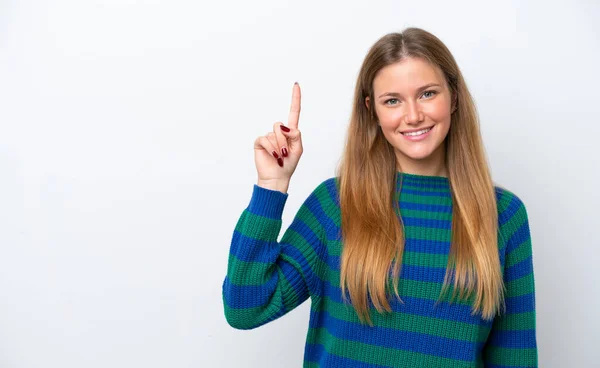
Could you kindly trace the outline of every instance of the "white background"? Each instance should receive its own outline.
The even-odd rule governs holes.
[[[300,123],[305,151],[292,181],[284,215],[285,229],[303,200],[322,181],[332,176],[341,154],[356,76],[367,50],[381,35],[415,25],[436,34],[453,52],[477,103],[487,152],[495,181],[517,194],[528,208],[534,253],[540,367],[592,367],[600,361],[599,286],[600,224],[599,166],[600,4],[596,1],[469,1],[190,1],[0,0],[0,368],[189,367],[301,367],[308,324],[309,301],[277,321],[251,331],[239,331],[228,326],[224,318],[221,290],[233,228],[250,197],[255,178],[253,139],[270,131],[274,122],[287,119],[293,82],[299,80],[303,96]]]

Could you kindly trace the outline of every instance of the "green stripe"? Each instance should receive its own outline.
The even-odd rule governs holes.
[[[420,227],[410,226],[405,226],[406,236],[408,238],[416,240],[439,241],[450,241],[451,237],[451,229],[441,229]]]
[[[501,231],[503,232],[507,239],[510,239],[519,229],[524,223],[528,221],[525,210],[523,206],[521,206],[510,219],[510,220],[501,227]]]
[[[504,314],[496,318],[494,329],[515,331],[518,330],[531,330],[536,328],[536,315],[534,311],[530,311],[532,312],[527,312],[511,314]]]
[[[435,282],[427,282],[403,279],[399,279],[398,284],[398,288],[401,297],[406,296],[425,299],[435,301],[437,301],[441,292],[443,284]],[[340,286],[340,272],[336,270],[330,270],[330,276],[328,279],[332,286],[339,288]],[[458,300],[458,291],[454,303],[462,305],[471,305],[474,300],[474,292],[468,300],[462,299]],[[442,297],[441,301],[449,302],[454,288],[454,287],[451,283],[448,288],[448,292]],[[389,284],[391,288],[392,281],[390,277]]]
[[[442,206],[452,206],[452,198],[449,196],[422,196],[417,194],[413,194],[402,192],[399,199],[402,203],[423,204],[428,204]],[[396,194],[396,198],[398,198],[398,194]]]
[[[489,363],[497,365],[502,365],[514,367],[537,367],[537,349],[510,348],[492,347],[490,346],[486,352],[485,350],[485,356]]]
[[[450,187],[448,186],[444,187],[443,185],[438,185],[441,183],[430,183],[433,185],[437,185],[437,188],[428,187],[424,186],[420,186],[417,184],[412,184],[412,185],[408,182],[403,181],[402,184],[402,189],[417,190],[420,192],[429,193],[435,192],[438,193],[444,193],[444,196],[451,192],[450,191]]]
[[[247,210],[244,210],[239,220],[236,225],[235,230],[247,237],[262,241],[276,241],[282,224],[282,220],[275,220],[254,214]]]
[[[447,221],[451,221],[452,217],[452,212],[430,212],[421,210],[407,209],[402,209],[401,213],[403,216],[408,217],[419,219],[426,219],[428,220],[433,219]]]
[[[530,274],[509,282],[505,283],[507,290],[506,297],[513,297],[525,295],[534,292],[534,277],[532,272]]]
[[[249,308],[231,308],[223,298],[224,309],[224,313],[227,319],[230,320],[236,321],[236,324],[242,326],[242,328],[251,328],[261,324],[268,320],[280,310],[283,305],[280,291],[276,292],[274,296],[270,301],[270,304],[266,306]]]
[[[519,263],[528,258],[532,256],[532,249],[531,242],[530,238],[525,239],[520,245],[507,255],[506,254],[505,269]]]
[[[234,285],[241,286],[258,286],[262,285],[268,281],[268,277],[264,276],[270,276],[273,265],[259,262],[248,262],[240,260],[234,255],[230,255],[229,262],[229,268],[237,271],[229,275],[230,282]],[[239,279],[235,277],[237,275],[243,275]]]

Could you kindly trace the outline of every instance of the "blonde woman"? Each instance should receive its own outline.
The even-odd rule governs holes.
[[[306,199],[279,243],[278,239],[289,182],[303,151],[299,122],[301,94],[299,84],[294,84],[291,110],[287,126],[277,122],[269,133],[256,139],[254,145],[258,180],[247,208],[242,212],[232,237],[227,274],[223,284],[224,313],[229,324],[237,329],[252,329],[283,316],[310,297],[312,305],[304,356],[304,367],[537,367],[536,319],[531,238],[525,204],[513,193],[494,184],[485,156],[474,102],[452,54],[437,37],[419,28],[410,28],[383,36],[373,45],[362,64],[356,85],[345,150],[336,176],[322,181]]]

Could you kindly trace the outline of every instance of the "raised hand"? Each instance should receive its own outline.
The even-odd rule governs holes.
[[[254,143],[255,161],[258,177],[258,181],[257,185],[270,189],[286,192],[291,178],[296,168],[303,151],[300,131],[298,129],[298,125],[301,106],[301,93],[299,85],[295,83],[293,88],[291,105],[287,127],[280,122],[276,122],[273,126],[273,131],[257,138]]]

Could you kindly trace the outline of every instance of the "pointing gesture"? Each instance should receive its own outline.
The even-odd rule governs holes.
[[[299,86],[296,81],[293,88],[292,99],[290,111],[288,118],[288,127],[291,129],[298,129],[298,125],[300,112],[301,108],[301,94]]]
[[[298,129],[298,125],[301,106],[301,93],[299,84],[295,83],[293,87],[291,107],[288,118],[288,125],[286,126],[280,122],[276,122],[273,126],[273,131],[257,138],[254,143],[255,163],[258,175],[258,185],[270,189],[286,192],[291,178],[295,170],[303,151],[300,131]]]

